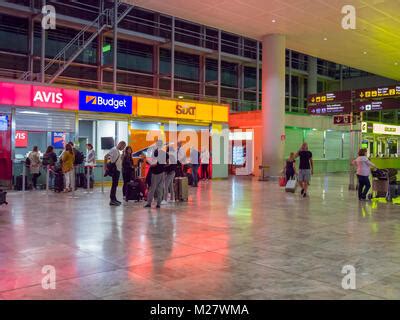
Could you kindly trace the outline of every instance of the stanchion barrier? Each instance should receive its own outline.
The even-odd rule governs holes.
[[[22,161],[23,166],[22,175],[22,191],[25,192],[25,188],[26,188],[25,184],[26,174],[26,162],[24,161]]]
[[[49,188],[49,175],[50,167],[48,164],[46,167],[46,194],[48,194]]]
[[[105,163],[102,163],[104,164],[100,167],[102,167],[101,178],[101,192],[104,193],[104,179],[105,167]]]
[[[73,167],[72,170],[71,184],[72,192],[72,197],[76,196],[75,195],[75,167]]]

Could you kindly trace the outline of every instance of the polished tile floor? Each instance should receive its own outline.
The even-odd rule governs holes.
[[[0,206],[0,299],[400,299],[400,206],[381,202],[359,203],[354,192],[348,192],[346,175],[330,175],[313,179],[309,198],[303,199],[297,194],[287,194],[273,182],[262,182],[246,177],[238,177],[223,181],[202,182],[198,189],[191,189],[189,202],[164,206],[161,210],[143,208],[143,204],[131,203],[109,208],[107,195],[98,190],[90,194],[79,191],[75,195],[47,193],[40,191],[8,194],[9,206]],[[356,290],[343,290],[342,285],[342,268],[346,265],[354,265],[356,273]],[[42,288],[43,266],[54,266],[56,273],[56,290]]]

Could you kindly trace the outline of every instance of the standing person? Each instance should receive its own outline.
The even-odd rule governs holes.
[[[42,164],[48,168],[49,172],[49,187],[52,188],[54,187],[54,182],[55,176],[54,172],[56,163],[57,163],[57,156],[54,150],[53,146],[48,146],[46,151],[44,155],[43,154],[43,159]]]
[[[207,148],[203,146],[200,157],[201,165],[201,178],[204,179],[208,180],[209,178],[209,173],[208,169],[209,165],[210,154]]]
[[[37,180],[40,175],[41,175],[40,170],[41,161],[40,160],[40,156],[38,148],[38,146],[34,146],[31,152],[29,153],[28,158],[30,162],[29,168],[32,176],[32,179],[33,189],[37,189]]]
[[[122,159],[122,166],[123,186],[123,195],[124,199],[126,199],[128,184],[132,179],[133,181],[133,161],[132,154],[133,152],[131,147],[127,146],[124,151]]]
[[[367,153],[367,149],[360,149],[358,153],[358,157],[351,162],[357,167],[358,187],[358,197],[360,201],[366,201],[368,192],[371,186],[370,182],[369,177],[371,171],[371,167],[376,169],[376,166],[370,161],[366,155]]]
[[[169,194],[170,192],[171,196],[170,202],[173,202],[175,200],[174,187],[174,179],[176,174],[177,166],[177,161],[175,155],[174,156],[175,151],[172,147],[168,147],[167,150],[167,165],[165,169],[165,182],[164,195],[164,199],[162,203],[160,204],[166,204],[168,199],[168,192]]]
[[[296,170],[295,165],[296,161],[295,158],[295,154],[292,152],[291,152],[289,157],[286,161],[284,170],[286,178],[286,181],[288,181],[291,179],[293,179],[296,174]]]
[[[114,147],[105,155],[104,160],[105,162],[110,161],[108,166],[112,169],[108,173],[112,179],[112,186],[110,192],[110,206],[117,206],[121,205],[121,202],[117,200],[116,194],[121,171],[122,167],[121,151],[125,149],[126,145],[126,141],[120,141],[116,147]]]
[[[299,175],[298,179],[301,186],[302,187],[301,194],[304,197],[308,196],[307,195],[308,186],[311,179],[311,175],[313,174],[313,163],[312,154],[308,149],[308,145],[307,143],[303,143],[300,149],[295,156],[295,158],[300,157],[299,171]]]
[[[72,186],[73,173],[75,157],[72,147],[69,143],[65,146],[65,150],[62,154],[62,171],[64,175],[65,179],[65,187],[64,192],[70,192],[74,186]]]
[[[152,163],[150,167],[151,180],[150,189],[147,198],[147,203],[144,208],[150,208],[153,199],[156,194],[157,196],[157,208],[160,208],[161,203],[163,199],[163,195],[165,180],[166,153],[162,150],[163,142],[159,139],[156,144],[156,147],[153,153]]]
[[[192,172],[193,180],[193,187],[197,187],[198,185],[198,177],[199,159],[199,154],[198,150],[194,147],[191,147],[190,152],[190,160]]]
[[[92,179],[94,180],[93,173],[93,169],[96,165],[96,156],[95,151],[92,144],[88,143],[86,146],[87,150],[85,166],[85,175],[87,175],[87,170],[89,170],[89,174]]]

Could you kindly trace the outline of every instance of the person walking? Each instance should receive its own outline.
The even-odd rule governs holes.
[[[193,187],[197,187],[198,185],[198,177],[199,159],[199,154],[198,150],[194,147],[191,147],[190,152],[190,160],[192,173],[193,181]]]
[[[174,179],[176,174],[177,166],[177,160],[175,156],[175,151],[172,147],[168,147],[167,150],[167,165],[165,169],[165,179],[164,198],[163,202],[160,204],[166,204],[168,200],[168,193],[172,194],[171,195],[170,202],[174,202],[175,200],[174,187]]]
[[[131,146],[127,146],[124,151],[122,161],[122,166],[123,186],[123,196],[125,200],[127,195],[128,187],[129,182],[133,180],[133,169],[134,171],[133,164],[132,152],[133,153]]]
[[[150,189],[148,193],[147,199],[147,203],[144,208],[150,208],[154,197],[157,196],[157,204],[156,208],[160,208],[161,203],[163,199],[163,194],[165,182],[165,175],[166,157],[166,152],[162,150],[163,143],[160,139],[156,143],[156,147],[154,151],[153,150],[153,155],[150,168],[151,180]]]
[[[30,172],[32,176],[32,181],[33,189],[37,189],[37,181],[39,176],[41,175],[40,170],[41,161],[40,160],[40,154],[38,148],[38,146],[34,146],[31,152],[29,153],[28,158],[30,163],[29,166]]]
[[[308,150],[308,145],[307,143],[303,143],[300,148],[300,150],[296,153],[295,158],[299,157],[300,159],[298,179],[302,189],[301,190],[301,194],[304,198],[307,196],[308,186],[311,179],[311,175],[313,175],[313,163],[312,154],[313,153]]]
[[[286,181],[290,181],[289,180],[294,178],[296,174],[296,170],[295,165],[296,161],[295,158],[295,154],[292,152],[291,152],[288,159],[286,161],[284,170],[286,178]]]
[[[126,145],[126,141],[120,141],[117,146],[110,149],[108,153],[105,155],[104,160],[106,163],[108,160],[107,169],[108,167],[107,173],[112,179],[112,186],[110,190],[110,206],[117,206],[121,205],[121,202],[117,200],[116,194],[118,186],[120,175],[122,168],[121,151],[125,149]]]
[[[48,184],[49,182],[49,188],[54,188],[54,184],[55,176],[54,172],[56,163],[57,163],[57,156],[55,152],[54,151],[54,147],[52,146],[48,146],[46,151],[43,157],[42,165],[47,167],[48,172],[49,170],[49,179]]]
[[[366,201],[368,192],[371,187],[371,182],[370,184],[369,176],[371,172],[371,168],[376,168],[376,165],[371,162],[366,155],[367,153],[367,149],[363,148],[358,151],[358,157],[351,163],[358,168],[356,173],[358,178],[358,197],[360,201]]]
[[[65,151],[62,154],[61,160],[62,164],[62,171],[64,175],[65,179],[65,185],[64,192],[70,192],[75,187],[72,183],[75,157],[72,146],[68,143],[65,147]]]
[[[203,146],[200,157],[201,165],[201,178],[207,180],[209,179],[209,170],[208,172],[209,164],[210,154],[207,148]]]

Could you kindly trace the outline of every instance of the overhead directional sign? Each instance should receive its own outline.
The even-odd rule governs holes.
[[[333,123],[336,125],[341,125],[345,126],[346,125],[350,125],[352,122],[352,116],[350,115],[335,115],[333,118]]]
[[[323,104],[327,103],[332,104],[330,103],[345,102],[350,101],[352,97],[352,93],[349,89],[349,91],[345,91],[329,92],[317,94],[312,94],[308,96],[308,104]]]
[[[387,110],[396,109],[400,109],[400,99],[382,99],[384,100],[372,101],[365,101],[361,102],[359,101],[354,103],[353,110],[356,111],[361,112],[376,111]]]
[[[386,86],[373,88],[365,89],[360,89],[355,91],[355,98],[358,99],[365,99],[386,98],[391,98],[400,97],[400,85],[394,85],[392,86]]]
[[[342,102],[344,103],[339,103],[327,104],[323,105],[321,104],[308,106],[308,113],[312,115],[327,115],[342,114],[346,114],[351,113],[351,102]]]

